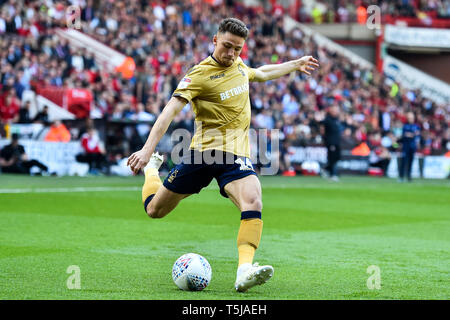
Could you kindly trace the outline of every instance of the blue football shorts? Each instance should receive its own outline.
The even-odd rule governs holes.
[[[224,189],[225,185],[232,181],[243,178],[250,175],[257,175],[249,158],[235,155],[230,153],[226,153],[218,150],[209,150],[202,152],[194,150],[189,150],[189,154],[182,158],[181,163],[177,164],[169,173],[163,183],[166,188],[176,193],[183,194],[188,194],[199,193],[201,189],[209,185],[214,177],[219,185],[221,195],[228,198]],[[211,161],[211,158],[215,159],[217,161]]]

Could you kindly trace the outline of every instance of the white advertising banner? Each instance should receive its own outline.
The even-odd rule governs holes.
[[[445,179],[449,177],[450,173],[450,158],[443,156],[428,156],[424,158],[423,177],[433,179]]]
[[[419,89],[423,96],[439,104],[446,104],[450,103],[450,85],[419,70],[387,54],[384,59],[383,71],[387,76],[407,88],[415,90],[415,89]]]
[[[450,29],[425,28],[405,27],[390,25],[385,25],[384,38],[385,42],[401,46],[403,46],[433,48],[450,48]]]
[[[292,146],[288,148],[289,158],[291,162],[296,163],[301,163],[305,161],[316,161],[320,163],[327,163],[327,149],[324,147],[296,147]]]
[[[50,172],[54,172],[60,175],[66,175],[70,173],[71,167],[77,164],[75,157],[78,153],[83,152],[80,142],[70,142],[66,143],[58,142],[50,142],[31,140],[19,140],[19,144],[22,144],[30,160],[33,159],[40,161],[48,167]],[[2,148],[10,143],[10,140],[0,140],[0,148]]]

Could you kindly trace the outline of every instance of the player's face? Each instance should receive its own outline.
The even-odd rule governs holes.
[[[234,62],[239,56],[245,43],[245,39],[239,36],[226,32],[224,33],[219,33],[214,36],[213,42],[215,46],[215,49],[213,54],[214,58],[218,60],[222,65],[227,66],[231,66]]]

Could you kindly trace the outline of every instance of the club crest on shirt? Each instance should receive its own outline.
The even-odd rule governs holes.
[[[238,67],[239,72],[244,76],[245,76],[245,74],[241,66],[241,64],[239,64]]]

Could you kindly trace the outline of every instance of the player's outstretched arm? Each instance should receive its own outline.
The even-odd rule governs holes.
[[[289,61],[284,63],[278,64],[265,65],[255,69],[256,71],[253,81],[263,82],[269,80],[276,79],[282,76],[290,73],[294,71],[299,71],[304,73],[308,75],[311,75],[310,71],[314,71],[319,65],[317,60],[311,56],[305,56],[299,59]]]
[[[151,156],[162,137],[166,132],[170,124],[174,118],[183,108],[187,102],[184,98],[176,97],[172,97],[167,104],[157,119],[151,130],[144,147],[140,150],[132,154],[128,159],[127,164],[135,175],[142,169],[146,166],[149,161]]]

